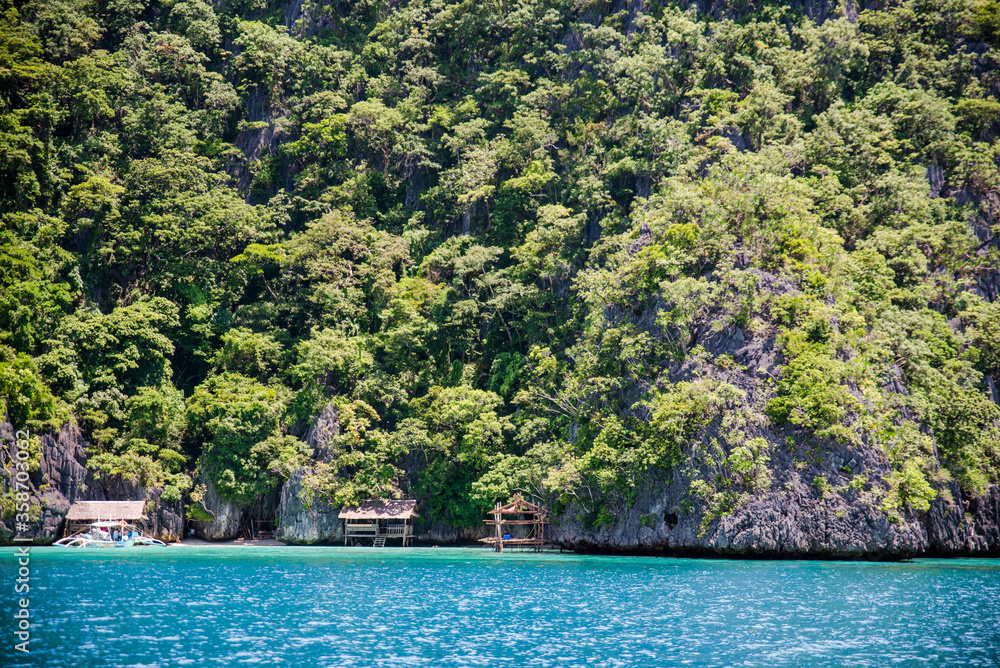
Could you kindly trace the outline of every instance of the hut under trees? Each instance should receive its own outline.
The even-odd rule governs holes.
[[[93,522],[104,521],[118,521],[122,520],[142,526],[147,517],[145,513],[145,501],[140,500],[132,501],[81,501],[73,504],[65,517],[64,536],[70,536],[81,530],[88,529]]]
[[[366,500],[353,507],[345,507],[340,512],[338,517],[344,521],[344,539],[345,543],[372,539],[374,547],[383,547],[388,539],[400,538],[404,547],[412,543],[413,535],[413,520],[418,517],[415,500]]]
[[[494,547],[494,551],[503,552],[506,546],[542,552],[544,543],[544,528],[548,511],[540,505],[525,500],[519,492],[506,504],[497,503],[484,522],[488,525],[494,527],[493,535],[479,540]]]

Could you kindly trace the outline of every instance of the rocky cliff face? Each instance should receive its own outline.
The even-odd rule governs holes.
[[[855,490],[848,481],[860,473],[876,483],[888,472],[884,457],[873,449],[829,445],[825,460],[804,466],[788,451],[779,448],[771,462],[772,488],[768,493],[745,500],[745,504],[705,523],[706,506],[688,506],[690,480],[681,468],[641,495],[631,507],[616,509],[613,524],[595,527],[588,521],[589,509],[574,503],[555,516],[547,534],[553,542],[583,552],[807,558],[903,558],[913,556],[1000,556],[1000,488],[992,485],[980,499],[963,496],[957,484],[948,485],[925,513],[905,514],[893,522],[878,508],[872,485]],[[63,517],[74,501],[116,498],[147,498],[152,534],[163,540],[178,540],[184,531],[182,504],[161,501],[157,490],[103,486],[86,468],[86,443],[75,428],[67,426],[57,434],[40,436],[43,454],[41,470],[32,477],[33,494],[44,503],[43,514],[32,529],[38,543],[49,543],[61,536]],[[278,538],[289,544],[334,544],[344,539],[337,509],[320,500],[307,505],[302,499],[302,471],[296,471],[282,489],[275,509],[279,518]],[[222,500],[207,481],[206,506],[217,516],[215,521],[196,524],[198,537],[208,540],[231,539],[238,534],[244,509]],[[418,542],[449,543],[474,541],[481,532],[459,529],[442,522],[425,522],[417,527]],[[0,423],[0,436],[9,455],[14,433],[9,423]],[[822,474],[831,489],[820,492],[812,482]],[[8,519],[4,518],[4,537],[14,535]]]
[[[213,519],[206,521],[194,521],[196,536],[204,540],[213,541],[233,539],[238,535],[242,516],[242,509],[235,503],[222,499],[207,476],[203,473],[199,482],[207,489],[202,502],[206,511]]]
[[[331,439],[339,434],[339,415],[334,405],[330,403],[325,407],[307,433],[306,439],[308,447],[312,450],[314,459],[321,462],[329,461],[331,457]]]
[[[581,520],[587,514],[580,507],[571,507],[557,517],[549,531],[553,542],[584,552],[638,553],[684,556],[723,556],[779,558],[898,559],[919,556],[1000,557],[1000,488],[993,486],[981,499],[961,499],[955,486],[956,502],[946,498],[935,501],[927,513],[908,516],[894,523],[863,494],[830,494],[824,497],[798,479],[790,479],[786,488],[752,500],[734,512],[715,520],[707,530],[701,527],[702,512],[685,512],[679,507],[685,497],[683,481],[674,481],[658,493],[649,493],[634,506],[622,512],[611,527],[586,528]]]
[[[339,509],[319,499],[309,503],[304,500],[302,479],[306,471],[298,470],[293,473],[282,489],[280,499],[278,529],[276,537],[283,542],[296,545],[333,543],[343,540],[343,532],[342,523],[338,516]]]
[[[65,427],[56,439],[49,435],[41,436],[42,454],[41,470],[33,473],[28,483],[31,490],[31,499],[41,502],[42,514],[31,526],[30,535],[35,536],[35,544],[48,544],[60,537],[64,518],[74,500],[90,500],[81,493],[86,491],[87,470],[79,463],[79,458],[86,459],[81,444],[77,442],[73,430]],[[14,427],[4,420],[0,425],[0,437],[3,443],[3,455],[0,460],[6,466],[7,461],[13,461],[16,452]],[[9,542],[15,534],[13,520],[5,511],[0,527],[0,543]],[[1,484],[5,492],[10,488],[10,476],[5,474]]]
[[[461,527],[455,527],[444,521],[429,521],[425,520],[415,525],[415,541],[427,543],[455,543],[462,544],[475,542],[480,538],[487,536],[489,532],[485,526],[472,529]]]
[[[62,536],[64,517],[73,503],[86,500],[123,500],[142,499],[147,501],[147,531],[150,535],[166,542],[180,540],[185,525],[181,501],[172,502],[163,500],[158,489],[147,489],[138,484],[120,483],[109,484],[95,477],[87,468],[87,443],[74,425],[66,425],[56,434],[42,434],[38,437],[42,452],[39,470],[31,475],[29,485],[32,489],[31,498],[38,500],[42,507],[41,517],[33,524],[31,532],[37,544],[48,544]],[[7,461],[14,455],[14,429],[7,421],[0,422],[0,437],[4,454],[0,461]],[[10,540],[14,535],[12,519],[5,516],[0,524],[0,542]],[[3,486],[9,485],[9,476],[4,476]]]
[[[957,484],[950,487],[951,499],[943,493],[926,513],[910,513],[893,522],[878,507],[871,491],[835,490],[822,494],[806,481],[818,470],[804,472],[792,468],[777,469],[778,488],[758,498],[749,499],[743,506],[704,525],[706,508],[685,508],[685,501],[690,499],[687,480],[679,472],[660,489],[642,496],[633,507],[622,510],[610,527],[585,527],[586,509],[573,505],[556,517],[550,530],[552,541],[582,552],[651,553],[684,556],[725,556],[783,558],[837,558],[894,559],[918,556],[1000,556],[1000,489],[993,485],[984,497],[976,499],[961,498]],[[834,467],[824,469],[836,483]],[[876,467],[864,469],[875,475]]]
[[[595,523],[593,509],[578,501],[553,516],[547,535],[551,541],[578,551],[702,556],[895,559],[916,556],[1000,556],[1000,487],[990,486],[983,497],[970,498],[954,482],[940,486],[927,512],[915,513],[904,509],[892,520],[879,506],[889,468],[884,452],[864,444],[850,446],[825,441],[808,448],[790,446],[785,433],[762,428],[757,434],[769,443],[768,489],[743,495],[722,511],[691,494],[692,479],[712,473],[697,467],[678,466],[662,479],[646,486],[631,505],[610,506],[604,520]],[[181,539],[185,522],[181,503],[161,500],[158,490],[97,480],[87,468],[87,444],[77,429],[67,424],[59,433],[39,436],[42,452],[41,469],[30,477],[34,497],[42,501],[43,511],[32,530],[39,543],[49,543],[61,536],[64,515],[75,501],[146,498],[151,533],[165,542]],[[236,538],[245,519],[278,516],[278,537],[288,544],[334,544],[343,540],[339,509],[303,494],[304,469],[293,474],[279,493],[245,509],[222,499],[206,479],[205,505],[216,519],[196,524],[197,536],[210,541]],[[759,402],[764,391],[760,378],[774,371],[777,357],[772,339],[751,336],[732,326],[710,334],[702,344],[713,354],[730,353],[740,365],[723,378],[747,393],[747,402]],[[470,542],[479,537],[483,531],[462,529],[424,517],[417,527],[417,541],[439,543]],[[324,411],[307,439],[320,458],[327,452],[330,436],[338,432],[337,416],[332,410]],[[3,421],[0,428],[5,462],[13,455],[14,429]],[[6,515],[0,523],[0,541],[11,539],[14,531]],[[704,443],[717,435],[718,425],[710,425],[701,439]],[[694,370],[682,365],[674,372],[678,379],[690,376]],[[414,478],[418,471],[407,471],[407,478]],[[759,370],[751,375],[739,368]]]
[[[260,497],[255,503],[245,506],[222,498],[205,472],[203,471],[198,483],[206,488],[201,503],[203,510],[213,519],[207,520],[192,520],[197,538],[212,541],[231,540],[241,535],[245,537],[256,533],[260,528],[260,521],[266,522],[266,526],[272,523],[278,512],[280,490]]]
[[[964,556],[1000,556],[1000,488],[991,484],[983,497],[971,498],[954,482],[935,482],[937,495],[925,512],[914,512],[906,503],[890,514],[881,507],[890,489],[887,480],[892,472],[885,451],[868,443],[868,436],[852,446],[821,438],[817,439],[749,417],[744,427],[747,438],[756,437],[766,455],[765,485],[754,489],[735,487],[726,502],[692,493],[697,483],[731,476],[731,471],[707,465],[693,453],[717,447],[724,440],[720,417],[701,433],[684,461],[663,478],[647,484],[631,505],[608,500],[603,517],[596,516],[595,507],[579,500],[555,515],[549,531],[552,541],[579,551],[770,557],[897,559],[921,555]],[[732,412],[759,416],[773,391],[768,381],[781,373],[774,335],[755,336],[735,326],[716,327],[709,323],[700,342],[711,357],[729,356],[734,364],[725,370],[689,359],[670,371],[672,381],[706,378],[726,382],[746,394]],[[761,289],[778,295],[792,289],[770,274],[758,273]],[[885,378],[885,393],[906,394],[898,367],[893,377]]]
[[[276,537],[286,543],[299,545],[333,543],[343,540],[343,527],[338,515],[339,509],[322,500],[311,498],[304,486],[303,481],[309,469],[299,469],[292,474],[281,490],[278,511],[278,525]],[[333,404],[328,404],[308,431],[306,439],[315,460],[320,462],[329,461],[331,454],[331,439],[339,433],[339,416]]]
[[[927,534],[927,554],[937,556],[1000,556],[1000,487],[991,486],[983,497],[975,498],[963,497],[957,484],[949,485],[950,497],[935,500],[922,524]]]
[[[891,468],[886,453],[864,441],[849,446],[826,438],[803,443],[802,437],[764,422],[747,425],[747,435],[766,443],[766,485],[752,490],[738,490],[726,505],[692,494],[692,481],[713,479],[720,471],[694,461],[682,463],[658,480],[648,481],[631,503],[607,503],[604,518],[596,518],[595,508],[579,501],[554,513],[546,534],[552,542],[577,551],[700,556],[790,558],[897,559],[921,555],[962,556],[1000,556],[1000,488],[992,485],[982,498],[967,498],[956,483],[939,484],[938,495],[926,512],[914,512],[904,505],[892,516],[882,509]],[[711,373],[745,393],[742,407],[747,414],[760,412],[773,390],[767,381],[779,373],[780,358],[773,336],[755,336],[735,326],[719,328],[707,326],[700,342],[711,356],[732,355],[733,365],[727,370],[714,369]],[[332,543],[342,540],[338,509],[319,501],[307,505],[302,502],[304,469],[295,473],[281,492],[279,538],[293,544]],[[481,529],[462,529],[424,516],[416,527],[416,540],[427,543],[469,543],[484,534]],[[321,458],[327,450],[329,436],[338,432],[336,415],[325,410],[310,433],[310,445]],[[687,361],[671,371],[673,380],[688,380],[709,373],[695,361]],[[705,448],[723,436],[719,418],[700,434],[698,447]],[[762,288],[777,294],[790,289],[772,276],[760,274]],[[905,393],[905,386],[896,377],[886,379],[887,392]],[[417,479],[419,458],[406,461],[406,479]]]

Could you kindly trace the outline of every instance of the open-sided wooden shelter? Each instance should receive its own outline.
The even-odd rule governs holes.
[[[81,501],[72,505],[65,519],[64,536],[68,536],[88,527],[94,522],[103,521],[118,521],[122,520],[140,525],[147,518],[145,514],[145,501],[141,500],[133,501]]]
[[[412,543],[413,533],[413,519],[418,517],[415,500],[367,500],[354,507],[345,507],[340,512],[338,517],[344,521],[345,546],[349,541],[373,539],[373,546],[382,547],[388,538],[401,538],[404,547]]]
[[[490,519],[483,520],[486,524],[494,527],[494,535],[479,540],[493,546],[494,551],[503,552],[505,546],[515,546],[541,552],[544,544],[544,528],[546,521],[547,510],[540,505],[532,503],[524,499],[518,492],[508,504],[497,503],[489,515]]]

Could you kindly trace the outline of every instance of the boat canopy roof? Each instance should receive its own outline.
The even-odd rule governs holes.
[[[123,526],[123,520],[114,520],[112,521],[106,521],[92,522],[91,525],[93,527],[106,528],[114,528]],[[124,525],[127,526],[132,526],[131,523],[125,522]]]

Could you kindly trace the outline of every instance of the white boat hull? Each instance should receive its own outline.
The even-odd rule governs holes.
[[[145,545],[166,546],[164,542],[149,537],[141,536],[130,538],[125,540],[117,541],[110,540],[77,535],[64,538],[54,543],[55,546],[65,547],[86,548],[105,548],[112,549],[133,547]]]

